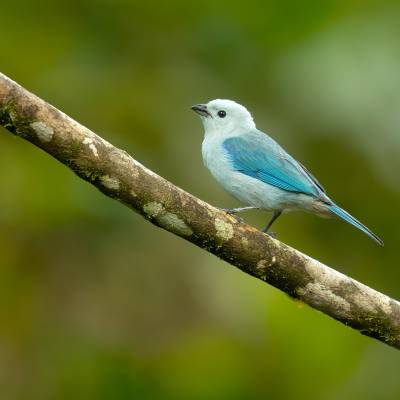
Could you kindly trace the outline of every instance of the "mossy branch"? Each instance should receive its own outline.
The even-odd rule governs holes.
[[[123,203],[154,224],[189,241],[226,261],[251,275],[268,283],[362,333],[400,349],[400,303],[332,269],[288,246],[235,219],[227,214],[184,191],[143,166],[124,151],[117,148],[0,73],[0,124],[14,134],[27,140],[45,151],[70,168],[79,176],[95,186],[106,195]]]

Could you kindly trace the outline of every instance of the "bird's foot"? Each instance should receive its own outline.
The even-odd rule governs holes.
[[[233,215],[237,213],[236,209],[224,208],[219,208],[223,211],[231,215]]]
[[[275,239],[275,237],[276,239],[278,235],[277,232],[266,232],[262,230],[262,232],[271,237]]]
[[[239,216],[236,214],[229,214],[236,219],[239,223],[244,223],[244,219]]]
[[[239,223],[243,223],[244,222],[243,218],[240,217],[236,214],[241,211],[236,210],[238,209],[221,208],[221,210],[225,212],[235,218]]]

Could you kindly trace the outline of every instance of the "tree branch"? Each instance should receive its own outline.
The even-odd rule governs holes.
[[[239,222],[231,216],[184,191],[151,171],[129,156],[126,152],[115,147],[100,137],[0,73],[0,124],[14,134],[32,143],[51,155],[74,171],[77,175],[95,186],[106,195],[123,203],[157,226],[177,235],[214,254],[245,272],[268,283],[362,333],[400,349],[400,303],[338,272],[245,224]]]

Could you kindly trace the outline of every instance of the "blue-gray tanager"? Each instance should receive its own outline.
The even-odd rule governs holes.
[[[327,195],[324,189],[314,176],[301,164],[288,154],[282,147],[266,134],[258,130],[251,115],[245,107],[230,100],[215,99],[206,104],[198,104],[191,108],[200,115],[205,131],[205,136],[202,145],[202,152],[204,163],[216,179],[225,189],[242,203],[245,207],[224,210],[232,214],[250,209],[260,209],[274,212],[273,216],[263,231],[267,233],[275,220],[284,212],[299,210],[307,211],[322,216],[337,216],[356,227],[383,246],[383,241],[370,230],[345,211],[335,204]]]

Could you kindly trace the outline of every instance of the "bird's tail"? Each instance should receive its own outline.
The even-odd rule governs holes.
[[[384,242],[368,228],[361,223],[344,210],[342,209],[338,206],[334,204],[333,204],[328,207],[331,212],[342,219],[354,226],[363,232],[378,243],[379,245],[383,246]]]

